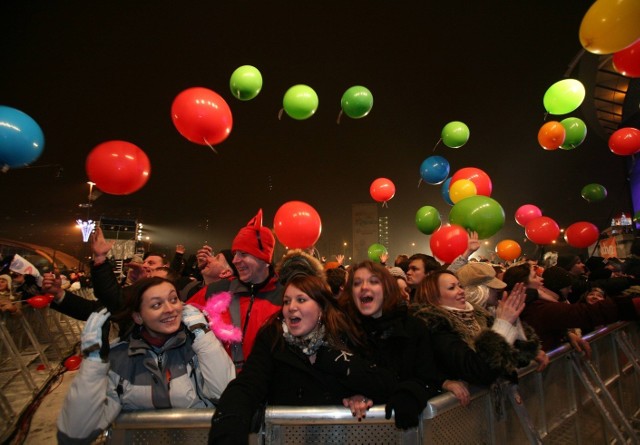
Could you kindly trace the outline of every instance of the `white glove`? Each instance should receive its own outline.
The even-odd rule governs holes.
[[[89,360],[98,361],[106,360],[108,353],[109,318],[111,314],[106,308],[102,308],[100,311],[92,313],[88,319],[81,335],[81,351]],[[105,324],[107,324],[105,330]]]
[[[187,327],[190,331],[194,333],[197,337],[209,331],[209,326],[207,321],[204,315],[200,310],[195,307],[191,305],[184,305],[182,315],[182,321]]]

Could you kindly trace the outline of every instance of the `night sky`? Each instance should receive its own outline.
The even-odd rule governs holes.
[[[415,212],[424,205],[435,206],[446,222],[450,208],[440,196],[440,186],[419,184],[419,164],[433,153],[447,158],[453,172],[463,167],[477,167],[488,173],[493,183],[492,197],[503,206],[507,224],[490,242],[511,238],[520,242],[526,252],[534,248],[514,220],[515,209],[524,204],[534,204],[563,227],[585,219],[604,229],[615,212],[632,212],[628,188],[626,159],[610,153],[600,128],[590,128],[585,142],[574,150],[545,151],[538,145],[537,134],[546,117],[542,97],[549,86],[562,78],[581,48],[577,30],[590,2],[571,0],[513,1],[328,1],[310,2],[186,1],[28,2],[13,0],[0,4],[0,104],[23,110],[41,125],[46,139],[43,155],[29,167],[0,174],[2,195],[0,237],[54,246],[76,256],[83,253],[79,230],[73,227],[76,217],[136,218],[145,224],[155,249],[171,249],[181,242],[192,252],[205,241],[217,248],[229,247],[235,232],[261,208],[270,227],[278,207],[289,200],[302,200],[312,205],[322,217],[323,231],[317,246],[323,256],[342,252],[342,243],[351,240],[351,204],[373,202],[368,187],[378,177],[388,177],[396,184],[396,195],[379,214],[389,216],[391,229],[390,254],[428,252],[428,237],[415,229]],[[77,206],[87,201],[85,159],[94,146],[118,138],[142,147],[152,162],[151,178],[142,190],[127,196],[100,195],[89,212]],[[175,95],[193,86],[207,87],[223,96],[232,109],[234,124],[229,138],[217,146],[218,154],[179,135],[169,113]],[[304,122],[278,116],[286,89],[299,83],[310,85],[320,97],[316,114]],[[253,65],[261,71],[265,84],[257,98],[242,103],[229,90],[229,76],[240,65]],[[344,117],[336,124],[343,92],[354,84],[368,87],[375,100],[370,116],[356,120]],[[443,125],[452,120],[464,121],[472,133],[467,145],[453,150],[438,142]],[[583,185],[600,182],[609,192],[603,203],[589,203],[579,195]],[[575,116],[586,120],[580,110],[554,120]]]

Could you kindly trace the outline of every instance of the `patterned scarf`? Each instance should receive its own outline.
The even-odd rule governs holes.
[[[325,335],[325,329],[324,325],[320,323],[310,332],[304,336],[298,337],[293,336],[289,331],[286,322],[282,321],[283,337],[288,344],[298,347],[305,355],[310,356],[314,355],[320,347],[326,344],[324,339]]]

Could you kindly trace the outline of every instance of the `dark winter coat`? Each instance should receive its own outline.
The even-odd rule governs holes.
[[[540,342],[533,329],[523,324],[527,341],[516,340],[513,346],[509,344],[503,336],[491,330],[494,319],[486,310],[474,306],[474,315],[481,328],[481,332],[476,337],[469,337],[458,324],[458,320],[446,309],[432,305],[413,306],[415,316],[423,321],[431,333],[435,356],[439,368],[450,380],[460,380],[479,385],[490,385],[499,377],[514,379],[515,369],[529,364],[537,354],[540,348]]]
[[[323,345],[318,351],[313,365],[297,346],[290,345],[285,342],[278,327],[282,322],[280,318],[272,318],[257,335],[252,351],[241,373],[230,383],[220,399],[212,424],[210,443],[246,443],[247,437],[250,431],[253,417],[263,404],[293,406],[341,405],[344,398],[361,393],[375,402],[385,401],[392,386],[392,374],[355,355],[345,358],[341,351]]]

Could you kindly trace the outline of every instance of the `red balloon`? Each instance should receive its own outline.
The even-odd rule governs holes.
[[[188,140],[197,144],[209,146],[219,144],[228,137],[232,129],[233,121],[231,111],[226,101],[218,94],[211,90],[200,87],[194,87],[183,91],[174,98],[171,110],[171,116],[174,124],[179,133]]]
[[[36,295],[25,300],[28,304],[35,308],[43,308],[47,306],[48,306],[51,301],[51,299],[46,295]]]
[[[633,155],[640,152],[640,130],[632,127],[627,127],[616,130],[610,137],[608,143],[610,150],[615,154],[623,156]]]
[[[393,198],[395,194],[395,187],[394,183],[390,180],[386,178],[378,178],[371,183],[370,190],[370,194],[375,201],[380,202],[385,202]]]
[[[586,248],[598,241],[600,232],[599,233],[598,227],[591,223],[582,221],[571,224],[566,230],[564,236],[565,241],[572,247],[581,248]]]
[[[477,191],[477,195],[481,195],[489,197],[491,196],[492,188],[492,182],[488,175],[483,170],[473,167],[466,167],[457,171],[452,177],[450,183],[452,184],[461,179],[467,179],[474,183]]]
[[[303,249],[311,247],[316,243],[321,234],[322,226],[320,217],[317,211],[307,203],[299,201],[289,201],[281,206],[276,213],[274,219],[274,231],[279,241],[286,247],[291,249],[295,248],[299,248]]]
[[[448,224],[442,226],[433,233],[430,238],[430,247],[434,256],[446,263],[451,263],[467,249],[469,238],[466,229],[458,225],[452,224]]]
[[[101,190],[106,193],[116,195],[128,195],[142,188],[146,183],[149,177],[151,168],[149,158],[138,146],[125,141],[115,140],[102,143],[95,147],[88,155],[85,166],[88,177]]]
[[[64,363],[65,368],[69,371],[73,371],[78,369],[79,368],[82,361],[82,357],[78,355],[72,355],[65,360]]]
[[[525,204],[518,208],[515,214],[515,220],[519,225],[524,227],[530,221],[538,217],[542,216],[542,212],[537,206],[530,204]]]
[[[613,55],[613,65],[615,70],[622,75],[633,78],[640,77],[640,38],[638,41],[624,49],[617,52]]]
[[[557,223],[551,218],[545,216],[541,216],[528,222],[525,227],[525,233],[527,238],[533,242],[540,245],[549,244],[556,240],[560,233],[560,229]]]

